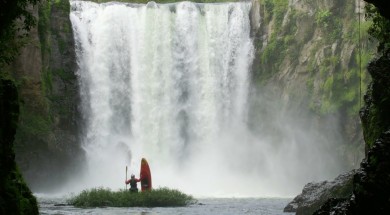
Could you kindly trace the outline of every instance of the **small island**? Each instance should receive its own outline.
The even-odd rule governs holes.
[[[177,190],[168,188],[160,188],[149,191],[135,193],[125,190],[116,191],[112,191],[107,188],[94,188],[82,191],[81,193],[67,200],[68,204],[72,205],[76,207],[83,207],[81,208],[90,207],[181,207],[190,205],[198,202],[190,195],[185,194]]]

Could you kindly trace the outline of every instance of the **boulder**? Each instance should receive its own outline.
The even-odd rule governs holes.
[[[312,214],[317,210],[330,198],[349,198],[352,193],[352,187],[353,177],[357,170],[353,170],[337,177],[332,181],[312,182],[305,185],[303,189],[302,193],[297,196],[284,208],[284,212],[296,212],[297,215],[301,215]]]
[[[390,214],[390,163],[389,159],[390,155],[390,129],[380,136],[369,151],[366,159],[361,164],[361,168],[357,171],[353,178],[353,194],[351,198],[341,199],[330,199],[315,212],[314,215],[323,215],[328,214],[337,215],[382,214]]]

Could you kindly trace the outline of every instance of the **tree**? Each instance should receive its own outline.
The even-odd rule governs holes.
[[[363,0],[365,1],[374,5],[375,5],[375,6],[378,10],[378,12],[384,17],[388,19],[386,20],[390,20],[390,14],[388,8],[387,10],[388,6],[387,8],[388,1],[382,0]]]
[[[19,49],[23,44],[21,39],[25,37],[28,33],[31,28],[35,25],[36,21],[32,14],[28,9],[29,6],[33,6],[37,4],[40,0],[1,0],[0,3],[0,68],[3,68],[7,64],[11,63],[17,55]]]
[[[389,42],[390,34],[390,23],[389,19],[385,18],[374,5],[370,4],[367,4],[365,8],[366,14],[366,19],[372,20],[372,24],[368,30],[369,35],[378,40],[378,53],[385,55],[385,54],[390,52],[390,40]]]

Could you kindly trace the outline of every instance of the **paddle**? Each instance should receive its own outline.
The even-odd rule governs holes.
[[[126,166],[126,183],[127,181],[127,174],[128,168],[126,164]],[[127,182],[126,184],[126,191],[127,189]]]

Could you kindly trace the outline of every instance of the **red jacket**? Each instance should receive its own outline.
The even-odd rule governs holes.
[[[131,180],[131,177],[129,180],[125,181],[126,184],[129,184]],[[135,178],[134,178],[136,182],[140,182],[142,180]]]

